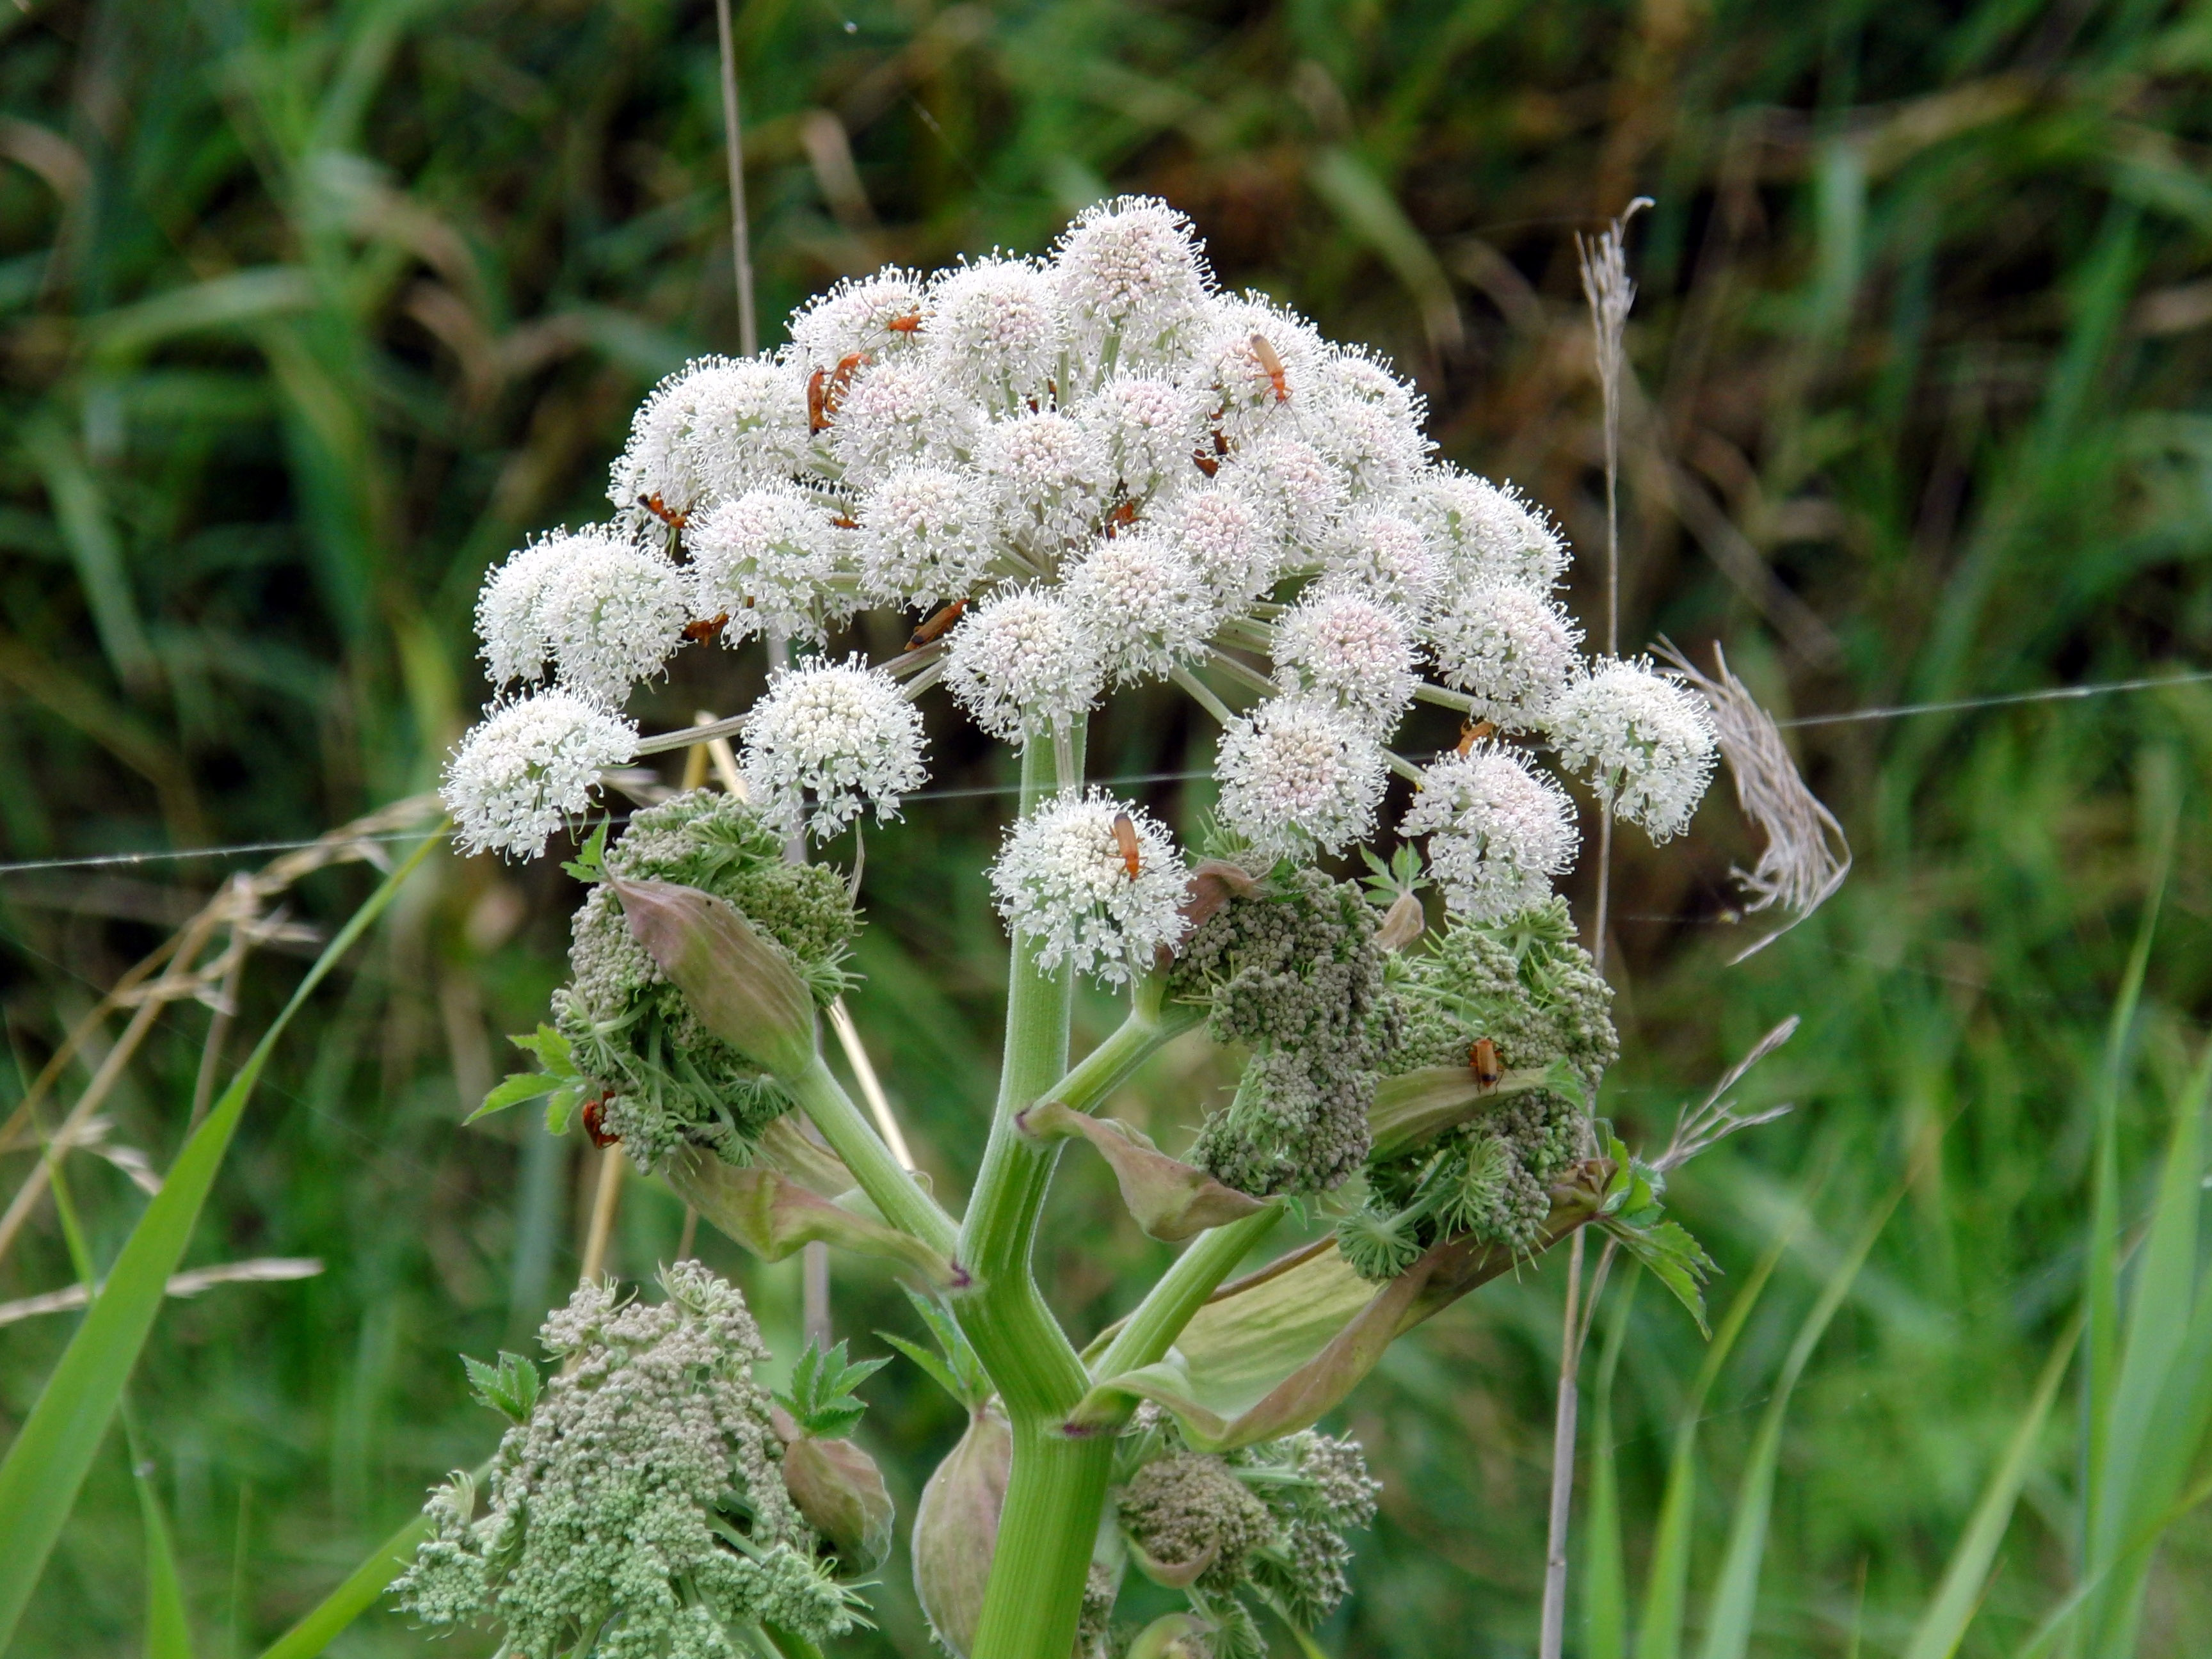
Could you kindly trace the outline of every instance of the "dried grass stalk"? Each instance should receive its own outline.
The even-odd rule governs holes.
[[[1790,917],[1784,924],[1739,952],[1731,961],[1740,963],[1769,945],[1812,914],[1839,889],[1851,867],[1852,854],[1839,822],[1807,787],[1775,721],[1728,667],[1722,647],[1715,643],[1716,675],[1707,676],[1670,643],[1662,641],[1660,654],[1705,697],[1714,716],[1721,751],[1733,778],[1741,809],[1766,841],[1754,869],[1730,871],[1747,896],[1747,911],[1756,912],[1778,908]]]

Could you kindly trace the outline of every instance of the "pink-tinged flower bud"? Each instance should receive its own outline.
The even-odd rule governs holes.
[[[894,1506],[873,1459],[851,1440],[801,1437],[787,1444],[781,1466],[784,1485],[800,1514],[837,1553],[840,1577],[853,1577],[876,1571],[890,1554]]]
[[[992,1400],[972,1414],[969,1428],[927,1484],[918,1505],[912,1540],[915,1590],[937,1640],[959,1659],[969,1652],[981,1613],[1012,1461],[1011,1431],[1002,1409]]]

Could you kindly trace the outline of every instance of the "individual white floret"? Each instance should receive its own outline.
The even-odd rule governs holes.
[[[1048,409],[994,422],[984,432],[975,448],[976,469],[997,505],[1002,532],[1033,555],[1052,562],[1068,544],[1085,538],[1100,516],[1109,478],[1106,459],[1098,443],[1076,420]]]
[[[863,585],[868,595],[879,602],[930,610],[973,594],[990,574],[996,550],[994,517],[990,502],[973,472],[921,464],[898,468],[864,498],[858,508]]]
[[[1273,586],[1285,560],[1279,519],[1271,501],[1243,488],[1233,476],[1218,478],[1176,498],[1158,514],[1159,529],[1185,551],[1223,610],[1237,608]]]
[[[926,741],[919,713],[890,676],[853,656],[841,665],[817,659],[776,671],[745,722],[742,768],[750,792],[763,813],[790,826],[804,825],[818,840],[830,838],[871,809],[878,822],[897,817],[901,796],[920,787],[927,776],[922,758]]]
[[[1115,685],[1164,677],[1201,654],[1218,618],[1213,599],[1191,560],[1176,542],[1141,526],[1109,538],[1103,537],[1066,575],[1062,590],[1081,627],[1094,643]]]
[[[1070,724],[1086,713],[1103,689],[1103,667],[1095,642],[1071,605],[1057,592],[1029,587],[998,591],[971,609],[947,637],[944,680],[956,699],[983,730],[1002,740],[1024,744],[1059,724]]]
[[[1000,911],[1017,939],[1032,944],[1036,966],[1048,972],[1068,962],[1079,972],[1113,985],[1149,968],[1158,950],[1172,950],[1182,939],[1188,870],[1170,832],[1144,810],[1094,787],[1087,795],[1061,794],[1012,825],[990,878]],[[1135,870],[1115,826],[1123,818],[1133,842]]]
[[[1444,572],[1437,547],[1416,520],[1384,505],[1354,513],[1338,525],[1323,550],[1323,569],[1329,582],[1368,594],[1379,602],[1393,605],[1416,618],[1425,614],[1441,587]]]
[[[617,507],[633,514],[642,507],[665,520],[761,482],[789,475],[799,467],[806,446],[807,428],[803,375],[767,357],[736,360],[716,356],[696,360],[658,385],[635,414],[629,445],[612,469],[609,494]]]
[[[792,339],[789,356],[803,376],[816,370],[832,371],[856,353],[871,360],[910,350],[918,341],[926,319],[928,299],[927,281],[919,274],[889,265],[872,276],[844,279],[793,313],[788,324]]]
[[[1562,577],[1569,556],[1565,544],[1541,513],[1510,488],[1502,488],[1447,465],[1431,468],[1421,479],[1413,496],[1431,531],[1448,551],[1453,582],[1467,586],[1483,582],[1506,583],[1548,592]]]
[[[1571,802],[1554,779],[1536,771],[1516,752],[1485,742],[1428,767],[1426,781],[1400,823],[1400,834],[1407,838],[1429,835],[1428,865],[1451,910],[1474,921],[1498,921],[1534,908],[1550,896],[1553,880],[1571,868],[1579,840]]]
[[[853,534],[837,527],[828,507],[793,484],[779,484],[758,489],[709,509],[690,526],[685,537],[692,556],[693,605],[701,617],[725,614],[730,618],[720,637],[730,646],[765,628],[777,629],[790,637],[819,641],[829,626],[854,609],[850,585],[838,580],[849,568]]]
[[[1256,294],[1218,298],[1208,307],[1196,375],[1216,391],[1218,427],[1234,450],[1273,429],[1296,430],[1310,407],[1318,415],[1318,369],[1327,353],[1326,344],[1304,319]]]
[[[1643,825],[1655,842],[1666,841],[1686,827],[1710,780],[1717,739],[1709,708],[1698,694],[1672,677],[1656,672],[1647,659],[1600,659],[1578,674],[1553,705],[1544,726],[1563,763],[1583,777],[1620,817]]]
[[[1123,197],[1088,208],[1064,231],[1051,260],[1078,354],[1095,375],[1151,369],[1176,361],[1187,348],[1212,282],[1188,217],[1156,198]]]
[[[1347,481],[1344,471],[1315,447],[1290,432],[1271,433],[1247,445],[1222,465],[1217,477],[1272,505],[1285,539],[1294,549],[1310,551],[1324,546],[1347,498]]]
[[[951,465],[968,459],[981,424],[976,407],[919,358],[910,356],[860,368],[836,395],[825,438],[848,489],[866,489],[903,464]]]
[[[943,270],[932,282],[933,307],[925,331],[928,366],[965,394],[996,413],[1010,412],[1030,399],[1045,397],[1063,352],[1063,334],[1057,285],[1050,272],[1027,259],[993,258]]]
[[[1343,712],[1314,697],[1272,699],[1223,728],[1214,767],[1221,786],[1218,811],[1224,824],[1245,837],[1263,857],[1297,854],[1314,846],[1330,853],[1369,834],[1384,788],[1388,763],[1379,744]]]
[[[1449,592],[1428,617],[1424,631],[1438,677],[1451,687],[1470,693],[1477,702],[1472,714],[1510,732],[1533,729],[1541,725],[1577,664],[1581,630],[1560,606],[1540,590],[1481,581]]]
[[[514,859],[536,856],[549,837],[586,811],[599,771],[628,762],[635,754],[639,734],[634,724],[590,700],[558,688],[489,706],[484,720],[465,734],[448,763],[442,790],[443,801],[458,823],[457,839],[467,853],[497,851]]]
[[[586,532],[570,538],[567,558],[540,590],[540,610],[561,685],[615,708],[623,704],[636,682],[656,676],[678,645],[690,611],[684,574],[670,559],[615,535]]]
[[[1413,642],[1403,617],[1392,609],[1357,593],[1326,588],[1310,593],[1276,621],[1273,652],[1277,683],[1286,694],[1307,694],[1340,708],[1378,741],[1387,739],[1402,718],[1416,687]]]
[[[1140,503],[1200,477],[1192,459],[1206,428],[1207,393],[1156,375],[1119,374],[1109,380],[1075,409],[1076,419],[1097,442],[1115,488],[1123,497]]]

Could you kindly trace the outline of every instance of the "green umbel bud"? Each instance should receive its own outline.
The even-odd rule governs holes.
[[[781,838],[741,800],[698,790],[639,813],[611,850],[571,867],[597,884],[573,921],[572,981],[554,998],[555,1028],[568,1046],[568,1060],[595,1100],[587,1124],[599,1138],[618,1139],[644,1169],[686,1145],[710,1149],[731,1164],[749,1164],[760,1132],[792,1103],[786,1080],[813,1054],[812,1016],[848,985],[843,958],[857,924],[844,880],[832,869],[784,862]]]
[[[957,1659],[964,1659],[970,1650],[981,1613],[1012,1463],[1012,1437],[1007,1419],[994,1400],[972,1413],[969,1427],[927,1483],[916,1510],[912,1540],[915,1592],[938,1644]]]
[[[840,1577],[852,1577],[872,1572],[888,1559],[891,1549],[894,1507],[878,1467],[869,1455],[849,1439],[800,1437],[787,1443],[781,1469],[785,1487],[802,1516],[836,1553]]]

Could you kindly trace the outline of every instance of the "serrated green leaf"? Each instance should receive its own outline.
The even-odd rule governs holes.
[[[564,1080],[545,1073],[520,1073],[510,1074],[487,1094],[482,1103],[464,1120],[465,1124],[473,1123],[481,1119],[527,1102],[546,1097],[564,1086]]]
[[[1690,1312],[1701,1334],[1710,1338],[1701,1288],[1716,1266],[1694,1237],[1678,1223],[1663,1219],[1654,1225],[1637,1225],[1617,1215],[1601,1218],[1598,1223],[1632,1258],[1648,1269]]]
[[[847,1342],[842,1340],[826,1352],[812,1342],[795,1364],[790,1389],[774,1397],[791,1414],[803,1436],[821,1439],[843,1438],[860,1422],[867,1407],[852,1393],[860,1383],[890,1363],[888,1355],[848,1364]]]
[[[958,1381],[945,1361],[920,1345],[888,1332],[877,1331],[877,1336],[915,1364],[957,1401],[964,1398]]]
[[[499,1412],[517,1424],[526,1421],[538,1398],[542,1381],[535,1365],[525,1357],[502,1351],[495,1364],[489,1364],[465,1355],[461,1359],[477,1401]]]
[[[608,873],[605,861],[605,846],[611,819],[603,817],[585,842],[575,859],[563,861],[562,867],[563,872],[580,882],[588,884],[597,884],[606,880]]]

